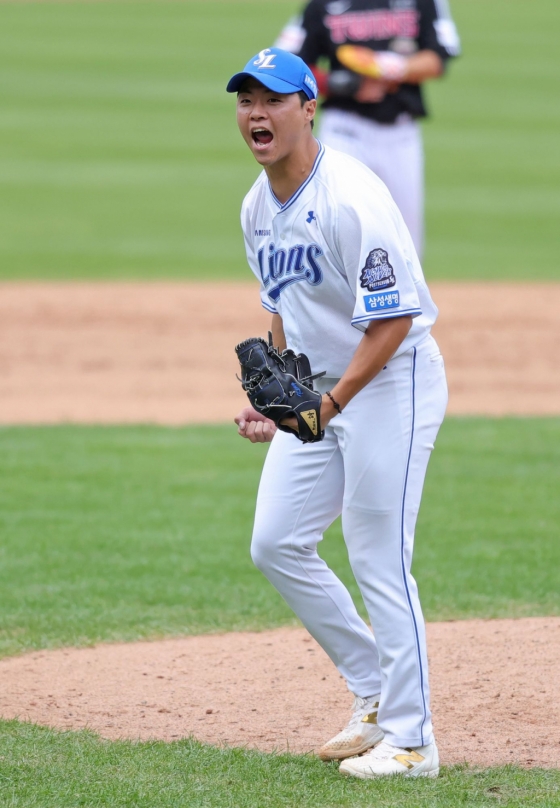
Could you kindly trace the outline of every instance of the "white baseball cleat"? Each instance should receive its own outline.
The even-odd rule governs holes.
[[[437,777],[439,773],[439,757],[437,747],[435,743],[415,748],[399,748],[384,741],[364,755],[343,761],[338,770],[343,774],[365,779],[383,776],[399,775],[409,777]]]
[[[344,729],[330,740],[319,750],[318,755],[323,761],[340,760],[365,752],[383,739],[384,734],[377,724],[377,716],[379,704],[379,695],[363,698],[355,696],[353,707],[353,713],[349,723]]]

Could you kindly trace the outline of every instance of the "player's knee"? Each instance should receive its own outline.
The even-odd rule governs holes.
[[[274,531],[269,528],[260,530],[256,529],[253,534],[251,546],[251,555],[253,562],[258,569],[266,575],[268,571],[277,569],[283,567],[283,559],[287,556],[285,551],[290,542],[289,536],[280,536]]]
[[[254,532],[251,545],[251,557],[254,564],[261,572],[265,573],[273,563],[273,558],[275,554],[273,543],[269,541],[267,536],[264,533]]]

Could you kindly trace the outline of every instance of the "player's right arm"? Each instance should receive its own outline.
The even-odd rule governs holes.
[[[234,420],[238,427],[238,434],[254,443],[261,442],[270,442],[277,430],[276,424],[272,420],[267,418],[250,406],[247,406],[236,416]],[[273,337],[273,344],[281,351],[287,347],[283,326],[282,317],[276,313],[272,315],[271,330]]]
[[[277,313],[272,315],[271,330],[273,339],[273,343],[281,352],[287,348],[287,344],[283,326],[283,322],[281,316]]]

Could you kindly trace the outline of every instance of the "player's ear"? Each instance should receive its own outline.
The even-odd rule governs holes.
[[[317,107],[317,103],[316,99],[312,99],[307,101],[305,105],[305,117],[307,122],[311,122],[315,116]]]

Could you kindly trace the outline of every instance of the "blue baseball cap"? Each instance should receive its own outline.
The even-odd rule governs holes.
[[[300,57],[279,48],[274,47],[262,50],[248,61],[243,71],[236,74],[231,78],[227,86],[227,92],[238,92],[245,79],[253,77],[273,92],[288,94],[303,91],[310,100],[316,98],[318,93],[317,83],[310,69]]]

